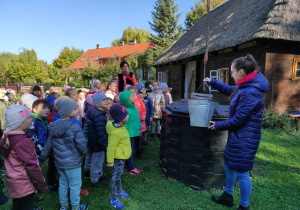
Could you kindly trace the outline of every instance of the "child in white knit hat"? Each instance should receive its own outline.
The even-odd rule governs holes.
[[[34,200],[35,191],[42,193],[48,190],[38,162],[33,141],[25,134],[25,130],[29,129],[32,123],[29,110],[25,106],[13,104],[9,106],[5,113],[5,118],[8,129],[4,132],[6,137],[0,140],[0,154],[4,156],[5,160],[4,161],[6,169],[6,180],[9,197],[13,199],[13,209],[35,209]]]

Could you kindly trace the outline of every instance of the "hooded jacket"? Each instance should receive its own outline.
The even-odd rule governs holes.
[[[121,104],[125,107],[129,115],[128,122],[125,123],[125,125],[129,133],[130,137],[135,137],[140,135],[140,132],[141,128],[142,128],[138,110],[133,103],[130,102],[129,99],[132,93],[133,92],[127,91],[123,91],[119,96]]]
[[[31,115],[32,120],[33,124],[32,128],[29,129],[28,132],[33,142],[34,142],[37,154],[40,155],[41,151],[45,145],[46,144],[47,136],[47,131],[48,119],[46,118],[42,119],[36,114],[32,112]]]
[[[49,137],[45,146],[39,158],[43,161],[46,160],[53,148],[55,166],[60,169],[72,169],[76,168],[81,167],[82,163],[82,156],[87,153],[86,146],[86,141],[84,137],[81,129],[76,123],[71,120],[59,120],[54,122],[49,125]]]
[[[263,107],[264,109],[263,93],[268,91],[269,87],[268,81],[266,79],[260,72],[255,77],[238,86],[238,89],[235,95],[231,98],[229,117],[227,120],[216,122],[215,125],[216,130],[228,130],[228,139],[224,154],[224,162],[232,169],[241,172],[250,171],[253,167],[254,160],[260,141],[261,135],[262,117]],[[230,86],[216,80],[211,79],[210,85],[214,88],[226,95],[231,95],[235,88],[235,86]]]
[[[116,159],[127,160],[131,155],[132,152],[130,138],[129,134],[125,126],[117,127],[113,126],[113,121],[109,121],[106,126],[106,130],[108,134],[108,138],[107,157],[107,162],[109,163],[113,163],[115,158]]]
[[[88,132],[88,147],[89,145],[91,151],[94,152],[106,151],[108,143],[108,134],[106,133],[106,129],[107,119],[106,112],[96,108],[90,108],[86,114],[88,122],[88,126],[85,127],[85,131],[87,128]]]
[[[12,199],[21,198],[31,194],[35,192],[36,190],[40,193],[46,192],[47,188],[43,175],[40,168],[35,150],[34,144],[27,134],[24,132],[20,132],[11,131],[8,136],[10,144],[10,148],[6,150],[3,146],[5,143],[6,139],[2,138],[0,142],[0,154],[5,157],[4,161],[6,169],[6,179],[8,194]]]

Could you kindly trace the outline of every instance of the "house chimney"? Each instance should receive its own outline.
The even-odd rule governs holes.
[[[135,45],[136,43],[136,39],[132,39],[134,40],[129,40],[129,45]]]
[[[98,43],[96,46],[96,49],[100,49],[101,47],[100,43],[99,45]]]
[[[120,41],[120,46],[124,46],[125,45],[125,41]]]

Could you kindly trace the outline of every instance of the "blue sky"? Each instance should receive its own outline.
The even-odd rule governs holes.
[[[0,0],[0,52],[9,52],[18,54],[22,48],[31,49],[35,50],[39,59],[45,60],[49,63],[52,63],[53,59],[57,57],[64,46],[74,47],[85,50],[96,48],[96,44],[100,44],[103,47],[110,47],[113,40],[121,38],[123,30],[129,26],[151,30],[148,21],[152,22],[151,13],[153,11],[156,0],[114,0],[109,1],[105,0],[92,0],[88,1],[66,0],[17,0],[13,1],[5,0]],[[178,13],[182,13],[179,23],[184,23],[184,19],[187,13],[197,0],[175,0],[175,4],[179,5]]]

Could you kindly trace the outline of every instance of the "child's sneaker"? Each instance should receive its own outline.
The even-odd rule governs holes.
[[[84,171],[84,178],[85,178],[89,179],[90,177],[90,171],[88,170],[89,171]]]
[[[120,201],[117,197],[116,200],[113,201],[111,198],[109,202],[112,207],[116,209],[122,209],[126,207],[120,202]]]
[[[87,210],[88,209],[88,205],[86,204],[80,204],[79,207],[72,209],[75,210]]]
[[[121,192],[118,196],[118,197],[123,198],[128,198],[131,196],[128,194],[123,190],[121,190]]]
[[[136,174],[140,175],[143,173],[136,168],[133,170],[129,171],[129,174],[133,175]]]
[[[88,190],[82,190],[81,188],[80,192],[80,196],[83,196],[88,195]]]
[[[60,208],[60,210],[67,210],[71,209],[71,206],[70,205],[66,205],[66,206]]]

